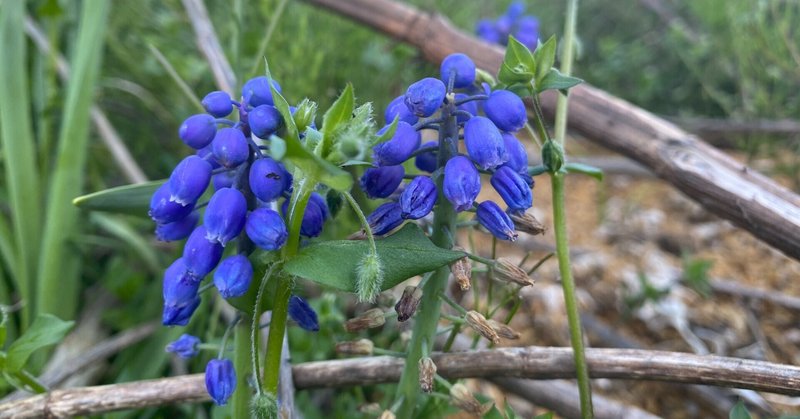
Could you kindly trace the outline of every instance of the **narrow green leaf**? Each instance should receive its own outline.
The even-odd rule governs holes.
[[[342,164],[341,163],[341,167],[356,166],[371,166],[374,164],[372,163],[367,161],[357,160],[349,160]]]
[[[533,55],[529,49],[515,38],[514,39],[513,35],[509,37],[504,58],[504,63],[508,65],[512,69],[516,68],[533,74],[535,72],[537,64]]]
[[[581,79],[564,75],[554,68],[551,68],[547,74],[537,85],[537,92],[541,93],[546,90],[559,90],[566,95],[565,91],[570,88],[584,81]]]
[[[528,174],[532,176],[537,176],[542,174],[548,172],[548,168],[546,165],[540,164],[541,165],[533,166],[529,166],[528,169]]]
[[[47,207],[39,265],[41,269],[37,279],[36,306],[37,312],[48,311],[65,318],[72,318],[77,302],[79,260],[71,252],[73,248],[66,243],[78,229],[78,210],[71,203],[74,197],[80,195],[84,179],[90,122],[89,112],[92,102],[95,84],[99,71],[110,3],[106,0],[98,0],[83,4],[73,56],[71,61],[72,69],[68,83],[62,123],[59,134],[57,158],[48,192]]]
[[[567,173],[577,173],[586,175],[594,178],[599,181],[602,181],[604,176],[602,169],[587,164],[579,163],[566,163],[563,168],[565,169]]]
[[[557,43],[554,34],[544,44],[540,44],[533,53],[533,56],[537,66],[535,71],[537,84],[538,84],[543,80],[555,63],[555,59]]]
[[[102,229],[127,245],[145,264],[150,271],[157,274],[163,271],[163,268],[159,262],[157,253],[153,247],[137,230],[133,228],[126,222],[118,217],[111,216],[100,213],[93,213],[90,218],[96,224]]]
[[[334,133],[340,125],[349,121],[352,117],[355,99],[352,84],[347,83],[346,87],[336,100],[325,113],[323,117],[322,129],[323,139],[321,145],[320,155],[324,157],[328,156],[332,150]]]
[[[396,115],[392,122],[389,125],[384,132],[380,135],[375,136],[373,141],[369,144],[372,146],[382,143],[391,139],[394,135],[396,131],[399,120],[399,115]]]
[[[178,86],[182,92],[193,106],[200,112],[206,112],[200,100],[186,82],[179,74],[164,55],[152,44],[148,43],[148,47],[151,53],[161,65],[166,70],[168,74]]]
[[[150,200],[153,194],[161,185],[167,181],[165,178],[161,180],[154,181],[138,184],[121,186],[108,189],[77,197],[73,199],[72,204],[83,210],[94,210],[143,216],[147,216]]]
[[[740,399],[734,406],[729,413],[729,419],[751,419],[751,416],[749,412],[746,408],[743,402]]]
[[[428,272],[450,263],[464,256],[462,252],[439,248],[430,241],[415,224],[410,223],[394,234],[376,242],[377,251],[382,263],[384,272],[383,290],[390,288],[413,276]],[[287,262],[284,267],[284,271],[292,275],[302,277],[318,283],[349,292],[356,292],[356,272],[358,264],[370,248],[367,240],[342,240],[321,242],[310,245],[301,250],[297,257]]]
[[[50,314],[39,314],[35,320],[25,333],[12,343],[7,352],[6,367],[9,372],[21,371],[31,354],[38,350],[60,342],[73,325],[74,321],[64,321]]]
[[[519,68],[510,67],[507,63],[503,62],[498,74],[498,80],[505,84],[509,85],[517,83],[530,83],[534,79],[534,74],[532,71],[522,70]]]
[[[273,99],[274,105],[278,110],[282,117],[286,126],[287,136],[297,140],[299,143],[299,133],[287,101],[275,87],[272,82],[272,78],[269,74],[269,69],[267,65],[267,75]]]

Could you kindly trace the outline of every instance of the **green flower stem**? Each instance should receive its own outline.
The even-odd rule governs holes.
[[[242,322],[234,329],[234,344],[235,350],[233,362],[235,371],[237,372],[237,385],[232,397],[232,401],[233,417],[238,418],[248,417],[249,413],[250,391],[248,387],[247,377],[250,375],[250,371],[252,367],[251,363],[250,348],[251,344],[250,339],[250,325],[246,322]]]
[[[441,309],[441,302],[439,296],[445,289],[450,273],[448,265],[435,270],[423,287],[423,295],[415,321],[412,338],[408,350],[405,365],[398,388],[397,399],[402,401],[397,413],[397,419],[407,419],[413,417],[420,391],[418,365],[423,353],[430,353],[436,335]],[[439,176],[435,179],[438,193],[438,202],[434,216],[432,240],[438,247],[452,249],[456,227],[456,213],[452,205],[443,194],[443,176]],[[443,167],[454,151],[451,144],[458,144],[458,127],[456,118],[452,114],[456,107],[452,103],[443,109],[443,122],[439,134],[438,167]]]
[[[26,370],[23,370],[13,373],[14,377],[21,382],[27,386],[36,393],[44,393],[49,391],[46,386],[39,381],[36,377]]]
[[[578,0],[569,0],[567,7],[564,34],[562,41],[563,50],[561,58],[561,73],[567,76],[571,75],[574,53],[574,40],[577,15]],[[556,140],[563,146],[565,142],[566,127],[567,119],[568,96],[559,94],[557,101],[556,109],[555,128],[554,132]]]
[[[365,215],[353,197],[349,192],[342,192],[352,209],[359,219],[362,226],[367,236],[368,241],[370,246],[370,251],[375,254],[377,254],[377,250],[375,242],[374,235],[367,219]]]

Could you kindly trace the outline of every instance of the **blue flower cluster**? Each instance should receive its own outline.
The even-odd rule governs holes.
[[[516,39],[526,46],[532,51],[537,47],[539,36],[539,21],[535,16],[529,15],[524,15],[525,9],[524,3],[520,1],[516,1],[510,4],[506,12],[495,20],[485,19],[478,21],[476,28],[476,33],[481,39],[494,44],[507,45],[509,35],[513,35]]]
[[[517,236],[509,214],[522,213],[532,206],[532,192],[533,180],[528,173],[528,159],[524,147],[513,134],[525,126],[527,119],[526,109],[521,99],[515,94],[506,90],[493,90],[485,83],[479,87],[476,81],[476,66],[468,56],[458,53],[447,57],[441,62],[441,78],[425,78],[410,85],[405,94],[393,100],[386,109],[384,116],[386,126],[377,132],[383,135],[397,118],[395,131],[390,139],[373,147],[373,167],[366,170],[361,178],[360,186],[369,198],[391,198],[366,218],[375,235],[387,234],[406,220],[415,220],[427,216],[437,202],[438,194],[435,182],[427,175],[416,176],[399,192],[405,176],[404,162],[414,156],[416,167],[421,171],[443,176],[442,193],[458,212],[472,210],[481,188],[481,172],[491,174],[491,184],[508,206],[505,212],[493,201],[486,201],[476,205],[477,221],[498,238],[513,241]],[[465,154],[457,153],[457,143],[441,144],[434,140],[421,145],[421,130],[442,128],[447,122],[447,115],[456,122],[458,130],[463,130]],[[453,156],[446,161],[439,161],[440,147],[451,147]]]

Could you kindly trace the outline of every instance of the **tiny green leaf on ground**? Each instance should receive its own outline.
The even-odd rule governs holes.
[[[73,204],[78,207],[84,210],[93,210],[144,216],[147,216],[150,200],[154,192],[167,180],[163,179],[139,184],[121,186],[103,190],[78,197],[73,199]]]
[[[382,289],[388,289],[413,276],[428,272],[450,263],[464,256],[463,252],[458,252],[437,247],[429,240],[415,224],[408,224],[395,234],[376,242],[377,250],[383,264],[384,278]],[[316,243],[302,249],[297,257],[286,263],[284,269],[287,273],[308,279],[315,282],[353,293],[356,289],[356,266],[369,249],[368,241],[342,240]]]
[[[35,320],[28,330],[18,339],[11,344],[7,353],[6,366],[6,370],[10,372],[20,371],[24,366],[31,354],[36,351],[45,347],[58,343],[63,338],[74,323],[73,321],[64,321],[50,314],[40,314]]]

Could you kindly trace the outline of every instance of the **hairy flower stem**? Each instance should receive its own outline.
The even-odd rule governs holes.
[[[423,288],[423,295],[415,322],[412,337],[398,389],[397,399],[403,399],[396,416],[401,419],[405,419],[413,417],[420,391],[418,363],[424,353],[431,353],[441,310],[441,302],[439,295],[445,290],[450,271],[448,265],[435,270]],[[456,213],[452,205],[443,194],[443,176],[439,175],[436,181],[438,196],[438,203],[435,209],[432,240],[437,246],[448,249],[452,248],[456,229]],[[454,152],[458,141],[458,126],[455,114],[455,104],[451,101],[442,109],[442,116],[445,121],[441,126],[439,133],[438,167],[443,167]]]
[[[232,397],[232,401],[233,417],[237,418],[242,417],[247,417],[249,413],[250,393],[247,380],[252,366],[251,362],[250,349],[251,344],[250,339],[250,325],[243,321],[234,328],[234,368],[237,373],[237,385]]]

